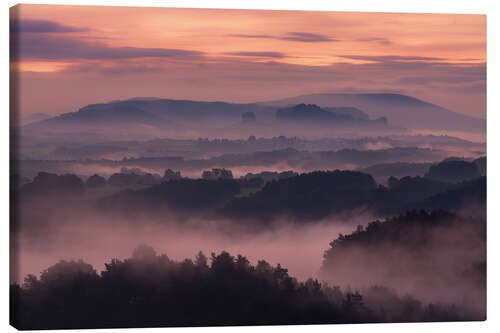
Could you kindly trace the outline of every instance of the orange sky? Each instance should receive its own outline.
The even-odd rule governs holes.
[[[401,92],[432,102],[462,113],[485,117],[486,75],[486,15],[408,14],[195,9],[40,5],[21,5],[11,9],[11,22],[14,18],[20,28],[17,39],[20,46],[12,65],[29,97],[21,103],[23,112],[31,113],[40,112],[50,113],[69,112],[84,104],[138,96],[151,96],[200,100],[259,101],[315,92]]]

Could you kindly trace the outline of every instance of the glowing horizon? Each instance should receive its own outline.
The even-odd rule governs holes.
[[[199,100],[224,100],[232,102],[246,102],[268,100],[310,93],[325,92],[396,92],[414,96],[464,114],[486,118],[486,15],[374,13],[312,11],[205,9],[47,5],[19,5],[11,8],[11,28],[18,32],[11,44],[17,52],[12,53],[11,68],[18,76],[26,98],[21,98],[21,112],[28,114],[39,112],[52,113],[70,112],[81,105],[139,96],[149,96]]]

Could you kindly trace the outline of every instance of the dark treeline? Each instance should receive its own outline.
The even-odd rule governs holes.
[[[475,213],[485,217],[486,212],[485,208],[487,191],[487,182],[486,175],[477,179],[462,182],[454,186],[443,192],[440,192],[410,206],[410,208],[433,209],[440,209],[456,211],[465,207],[473,209],[476,208]]]
[[[486,157],[482,157],[469,161],[459,158],[446,159],[439,163],[415,163],[401,162],[376,164],[369,167],[359,169],[358,171],[370,174],[380,183],[385,184],[388,178],[393,177],[402,178],[408,176],[414,177],[417,176],[424,176],[428,178],[445,182],[458,182],[475,178],[482,176],[486,176]]]
[[[45,196],[54,194],[63,193],[66,195],[79,195],[83,193],[85,189],[83,181],[75,175],[71,174],[58,175],[45,172],[40,172],[34,180],[22,186],[22,194],[29,197],[32,196]]]
[[[385,163],[377,164],[364,168],[359,169],[358,171],[372,175],[377,182],[382,184],[386,184],[389,177],[402,178],[408,176],[414,177],[419,176],[424,176],[428,170],[432,163],[421,163],[399,162],[392,163]]]
[[[10,232],[17,232],[23,230],[32,234],[39,234],[42,232],[46,232],[45,228],[55,220],[60,218],[64,207],[69,207],[73,205],[81,205],[86,189],[84,182],[78,176],[71,174],[58,175],[44,172],[40,172],[33,181],[22,184],[22,179],[18,176],[12,174],[10,184]]]
[[[348,235],[341,235],[330,244],[330,248],[325,254],[325,264],[329,265],[329,261],[334,261],[334,257],[338,256],[342,256],[341,251],[346,248],[353,247],[359,245],[376,246],[380,244],[387,243],[393,245],[398,244],[413,250],[417,250],[426,246],[431,240],[432,235],[429,231],[438,228],[451,229],[454,227],[467,223],[475,226],[476,234],[463,235],[470,238],[479,237],[486,241],[486,225],[482,217],[472,218],[466,218],[453,213],[441,210],[437,210],[428,212],[423,210],[419,211],[414,210],[401,215],[385,219],[384,221],[377,220],[369,223],[366,227],[359,226],[355,231]]]
[[[316,220],[334,214],[352,210],[361,207],[374,199],[373,194],[377,187],[376,183],[370,175],[357,172],[336,170],[331,172],[313,172],[282,180],[267,183],[262,190],[245,197],[236,198],[230,201],[224,208],[224,214],[230,217],[249,218],[259,218],[264,221],[273,217],[286,215],[305,220]]]
[[[280,217],[299,222],[316,221],[332,216],[348,217],[356,213],[365,212],[381,216],[399,214],[411,209],[443,209],[455,211],[473,207],[484,207],[486,200],[486,177],[454,183],[444,181],[429,177],[390,177],[387,186],[377,185],[371,175],[355,171],[319,171],[297,175],[292,173],[272,174],[267,182],[259,175],[236,179],[188,179],[168,170],[162,179],[171,179],[157,184],[149,185],[145,188],[123,190],[98,197],[84,196],[85,191],[103,185],[106,180],[98,176],[90,177],[85,185],[77,176],[67,174],[59,176],[42,172],[30,183],[24,185],[18,190],[14,187],[11,191],[16,202],[24,207],[25,220],[35,221],[39,227],[43,226],[43,220],[48,219],[51,211],[57,214],[61,206],[51,204],[55,201],[76,204],[101,213],[107,212],[129,216],[139,214],[144,216],[161,214],[180,217],[185,216],[236,220],[241,221],[249,220],[256,226],[255,221],[260,221],[259,226],[265,225]],[[121,174],[125,177],[146,177],[149,175]],[[34,209],[42,206],[44,210]]]
[[[117,169],[123,167],[137,167],[156,170],[163,170],[167,168],[192,172],[200,170],[213,168],[257,167],[272,169],[277,165],[287,165],[287,168],[306,171],[343,168],[347,165],[360,168],[382,163],[426,161],[439,161],[446,156],[446,151],[437,149],[420,148],[411,146],[409,147],[392,147],[374,150],[360,149],[318,150],[314,151],[300,150],[293,148],[284,148],[261,151],[226,153],[207,158],[195,158],[189,159],[182,156],[165,156],[126,158],[120,160],[92,159],[70,160],[23,160],[15,162],[20,166],[16,169],[24,176],[33,177],[40,170],[56,173],[63,173],[74,168],[79,169],[98,170],[102,167],[113,168]]]
[[[283,180],[267,183],[260,191],[252,193],[247,196],[234,198],[226,204],[223,210],[224,215],[232,218],[251,219],[259,218],[262,222],[281,216],[292,218],[301,221],[314,221],[333,215],[350,214],[365,211],[381,216],[403,213],[409,209],[446,209],[456,211],[472,206],[483,207],[486,202],[486,177],[482,177],[475,180],[453,183],[449,183],[424,177],[404,177],[400,179],[393,177],[389,179],[387,187],[376,184],[371,175],[350,171],[314,172]]]
[[[191,212],[192,214],[203,213],[214,210],[220,207],[240,192],[240,184],[236,180],[228,179],[219,179],[213,180],[184,178],[179,180],[175,180],[152,186],[143,190],[131,190],[119,192],[118,194],[102,199],[97,202],[98,207],[104,209],[113,209],[127,213],[135,211],[150,212],[156,212],[163,208],[168,209],[172,209],[183,212]]]
[[[60,140],[49,139],[37,136],[24,137],[20,153],[26,159],[41,159],[68,160],[109,158],[110,153],[119,156],[171,156],[175,154],[189,158],[198,158],[208,153],[234,153],[264,151],[287,148],[312,151],[324,150],[357,149],[365,149],[367,145],[383,145],[392,147],[427,146],[437,149],[451,148],[460,151],[470,150],[485,151],[485,144],[472,142],[449,136],[419,135],[401,135],[387,136],[388,131],[384,131],[383,136],[360,137],[354,138],[349,137],[335,138],[308,139],[295,137],[296,133],[290,133],[288,137],[275,135],[277,131],[274,127],[263,137],[258,134],[265,134],[257,130],[253,133],[249,133],[248,139],[209,138],[199,138],[181,139],[165,138],[142,141],[133,140],[129,137],[118,140],[111,140],[105,136],[89,135],[88,132],[77,137],[71,137],[70,144],[64,135]],[[352,108],[334,108],[335,113],[344,117],[349,113],[358,121],[366,121],[369,117],[362,113],[357,112]],[[250,130],[247,129],[239,133],[238,137]],[[328,111],[333,111],[329,108],[324,109]]]
[[[322,108],[314,104],[303,104],[297,104],[297,105],[277,110],[275,115],[277,120],[288,122],[294,122],[311,125],[314,124],[323,124],[327,123],[332,124],[337,124],[354,123],[358,125],[387,126],[388,124],[387,118],[381,117],[373,120],[369,119],[368,115],[357,108],[351,107]]]
[[[440,160],[443,156],[443,152],[434,150],[414,147],[398,147],[376,150],[365,150],[349,149],[318,151],[300,151],[294,148],[290,148],[268,151],[245,153],[225,154],[206,160],[192,160],[186,161],[177,167],[182,169],[187,168],[195,169],[222,166],[228,168],[242,166],[265,166],[269,167],[279,164],[285,163],[292,168],[307,170],[330,169],[342,168],[346,164],[364,167],[378,163],[403,161],[410,162],[416,159],[423,160]]]
[[[453,182],[457,182],[477,178],[481,176],[481,171],[478,164],[482,165],[479,159],[477,164],[474,162],[469,162],[461,160],[445,160],[445,161],[431,166],[425,176],[431,179],[436,179],[442,181]]]
[[[242,325],[303,324],[420,321],[446,321],[471,319],[461,315],[454,306],[425,305],[410,296],[400,297],[391,289],[380,287],[366,289],[364,301],[357,293],[352,294],[311,279],[301,283],[288,274],[287,270],[279,265],[274,267],[262,260],[254,266],[243,256],[232,257],[229,253],[212,254],[209,260],[200,252],[194,261],[189,259],[179,262],[171,260],[165,255],[158,255],[151,247],[143,245],[135,249],[131,258],[123,260],[115,259],[105,265],[105,270],[98,274],[92,266],[82,261],[61,261],[43,271],[39,277],[28,275],[22,285],[13,284],[10,288],[11,325],[19,329],[103,328],[124,327]]]

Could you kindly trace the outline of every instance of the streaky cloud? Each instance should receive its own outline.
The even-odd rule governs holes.
[[[385,45],[388,45],[393,44],[392,41],[389,40],[385,38],[373,37],[371,38],[360,38],[353,40],[356,42],[364,42],[369,43],[373,42]]]
[[[243,38],[254,38],[258,39],[259,38],[266,39],[270,39],[277,38],[270,35],[260,34],[230,34],[225,36],[228,36],[226,37]]]
[[[276,36],[264,34],[231,34],[226,36],[231,37],[240,38],[263,39],[270,39],[290,41],[311,43],[312,42],[336,42],[341,41],[325,35],[312,33],[302,32],[289,32],[284,35],[280,36]]]
[[[274,58],[284,58],[286,54],[279,52],[230,52],[224,54],[236,56],[251,57],[255,57]]]
[[[325,35],[311,33],[299,32],[291,32],[286,35],[287,36],[281,37],[281,39],[286,40],[298,41],[303,42],[334,42],[339,41],[339,40],[331,38]]]
[[[64,25],[53,21],[47,20],[39,20],[27,19],[19,20],[15,19],[10,21],[10,27],[11,33],[64,33],[87,32],[91,29],[84,27],[77,27]]]
[[[77,38],[40,35],[33,36],[29,34],[20,36],[16,39],[11,39],[11,59],[15,60],[26,59],[60,60],[67,59],[79,59],[106,60],[117,59],[140,58],[178,58],[189,59],[201,57],[204,53],[199,51],[179,49],[154,48],[122,47],[112,47],[100,42],[91,43]]]
[[[393,62],[416,61],[441,61],[448,60],[447,58],[437,57],[433,57],[411,56],[399,56],[395,55],[383,56],[373,56],[351,55],[339,55],[339,57],[355,60],[363,60],[379,62]]]

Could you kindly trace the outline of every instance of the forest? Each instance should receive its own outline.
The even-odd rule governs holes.
[[[454,307],[435,304],[425,304],[409,296],[400,297],[391,289],[373,286],[362,295],[356,292],[342,290],[337,286],[330,286],[312,279],[300,283],[288,273],[287,269],[278,265],[274,267],[262,259],[254,266],[242,255],[233,256],[226,252],[214,253],[208,258],[200,251],[193,260],[173,261],[164,254],[157,254],[152,247],[143,245],[133,250],[132,257],[122,260],[114,259],[105,265],[106,269],[99,273],[90,265],[82,261],[61,261],[49,267],[41,273],[40,278],[29,274],[22,285],[11,285],[11,324],[20,329],[57,329],[112,328],[135,327],[253,325],[307,324],[418,321],[450,321],[471,320]]]

